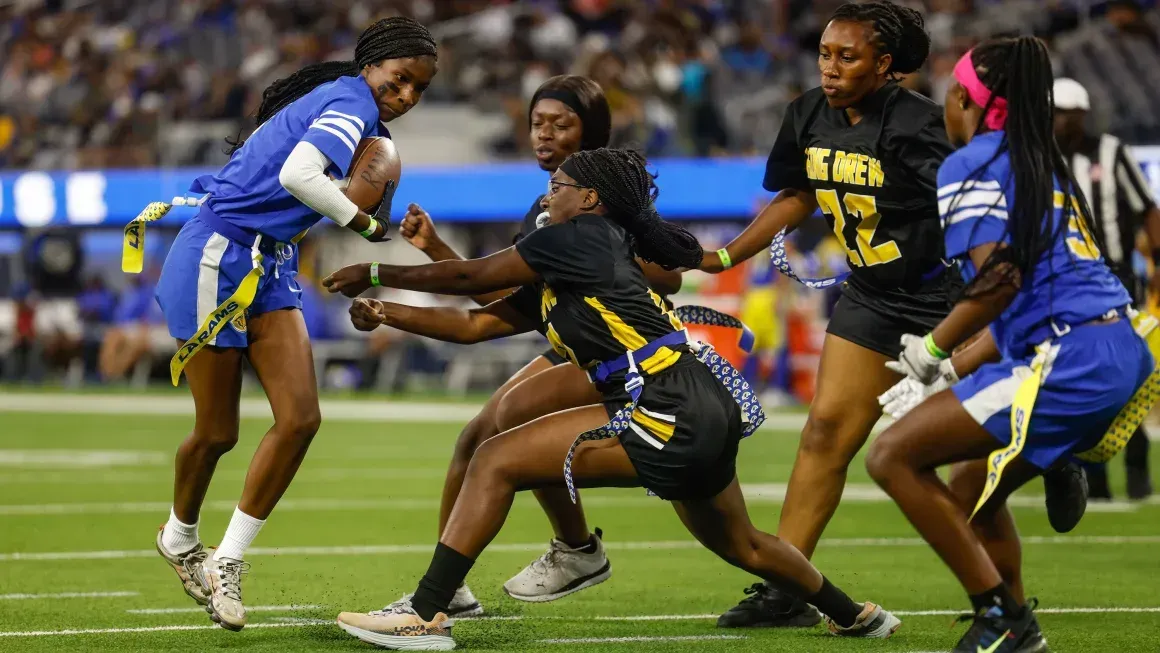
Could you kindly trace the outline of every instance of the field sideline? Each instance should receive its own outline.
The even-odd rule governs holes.
[[[178,394],[142,395],[5,392],[0,395],[0,651],[112,650],[370,651],[332,625],[337,611],[374,609],[411,590],[430,558],[443,473],[457,430],[478,408],[472,403],[329,399],[323,401],[324,424],[298,477],[258,539],[244,588],[252,624],[238,635],[217,629],[184,595],[152,549],[156,528],[168,514],[174,449],[191,426],[189,398]],[[478,651],[948,651],[966,626],[947,627],[967,605],[953,578],[868,478],[859,459],[852,467],[846,497],[816,555],[817,566],[855,596],[879,601],[903,617],[904,627],[891,641],[846,641],[827,637],[821,629],[787,632],[717,630],[715,615],[738,601],[749,577],[719,561],[690,539],[669,507],[637,490],[584,491],[589,523],[603,527],[615,574],[607,583],[551,604],[526,605],[503,596],[500,584],[546,548],[549,527],[531,497],[519,497],[504,529],[468,578],[489,614],[456,626],[460,649]],[[1160,571],[1160,502],[1093,504],[1079,529],[1058,537],[1045,522],[1040,488],[1035,486],[1012,502],[1023,532],[1028,592],[1039,597],[1041,619],[1053,651],[1160,651],[1160,601],[1153,590]],[[803,413],[772,414],[767,427],[742,445],[739,470],[755,523],[774,531]],[[242,442],[220,464],[202,516],[201,533],[208,544],[219,539],[241,488],[248,459],[268,424],[268,409],[260,397],[243,400]],[[1113,464],[1113,489],[1122,493],[1122,462]]]

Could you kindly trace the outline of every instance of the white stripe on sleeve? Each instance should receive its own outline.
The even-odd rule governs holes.
[[[348,120],[343,118],[329,117],[325,117],[319,119],[312,123],[311,127],[323,125],[332,125],[340,129],[349,136],[352,141],[357,142],[361,140],[361,131],[357,128],[355,124]]]
[[[353,154],[356,148],[355,142],[350,139],[347,135],[337,129],[334,128],[327,125],[315,123],[309,129],[316,129],[328,132],[339,138],[350,150],[353,156]]]
[[[334,110],[326,110],[319,117],[332,116],[346,119],[357,125],[360,135],[365,128],[365,122],[358,117],[357,116],[339,112]]]
[[[973,190],[992,191],[1001,191],[1002,187],[997,181],[989,180],[966,180],[968,181],[950,183],[943,186],[938,189],[937,194],[940,199],[957,192],[965,192]]]
[[[1008,213],[1005,209],[993,208],[989,206],[976,206],[967,208],[959,209],[952,213],[943,217],[943,223],[944,227],[959,223],[969,219],[987,216],[1006,221],[1008,218]]]
[[[1000,190],[970,190],[959,193],[953,193],[944,198],[939,200],[939,214],[945,214],[953,208],[981,206],[994,206],[998,208],[1006,208],[1005,194]]]

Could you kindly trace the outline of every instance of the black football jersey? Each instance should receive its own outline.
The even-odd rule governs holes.
[[[846,249],[851,275],[848,285],[867,294],[906,294],[929,291],[931,279],[951,276],[941,274],[944,245],[937,203],[937,169],[953,149],[946,135],[941,107],[930,100],[890,82],[866,99],[863,118],[856,124],[851,124],[844,110],[830,108],[820,88],[810,90],[790,104],[768,161],[763,186],[771,192],[786,188],[812,189],[830,226]]]
[[[541,282],[518,289],[506,301],[537,324],[556,352],[571,362],[585,368],[616,358],[684,327],[660,297],[650,289],[642,271],[635,259],[625,230],[608,219],[594,214],[582,214],[565,223],[545,226],[530,232],[516,244],[516,250],[542,278]],[[636,364],[647,374],[654,374],[674,364],[688,348],[662,348],[653,356]],[[622,373],[609,382],[621,382]]]

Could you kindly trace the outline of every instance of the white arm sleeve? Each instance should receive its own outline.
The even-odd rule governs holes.
[[[314,145],[305,141],[300,141],[287,158],[280,171],[279,182],[288,192],[307,206],[341,226],[347,226],[358,212],[358,208],[335,184],[325,172],[331,161]]]

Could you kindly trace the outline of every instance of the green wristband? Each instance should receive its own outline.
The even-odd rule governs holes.
[[[370,279],[372,286],[377,287],[382,286],[379,278],[379,262],[374,262],[370,264]]]
[[[732,263],[731,258],[726,248],[721,248],[716,252],[722,264],[724,270],[728,270],[732,268]]]
[[[951,356],[943,350],[934,342],[932,333],[928,333],[924,338],[925,347],[929,354],[940,360],[945,360]]]
[[[363,231],[359,232],[362,237],[367,238],[371,237],[377,230],[379,224],[377,220],[371,217],[370,223],[367,229]]]

